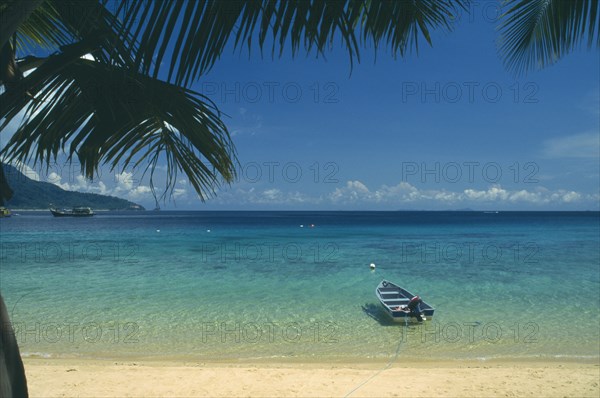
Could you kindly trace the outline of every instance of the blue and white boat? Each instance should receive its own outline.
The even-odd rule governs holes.
[[[379,300],[385,311],[391,318],[395,322],[404,322],[412,320],[416,320],[415,316],[408,311],[401,308],[407,306],[412,298],[416,296],[416,295],[397,285],[384,279],[378,285],[375,292]],[[426,320],[432,318],[435,309],[424,301],[422,301],[420,305],[421,310]]]

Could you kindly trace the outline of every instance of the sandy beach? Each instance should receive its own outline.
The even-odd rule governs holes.
[[[34,397],[110,397],[123,396],[132,397],[183,396],[206,397],[438,397],[599,397],[600,365],[591,363],[557,362],[429,362],[410,364],[395,364],[386,369],[386,363],[349,364],[345,363],[238,363],[125,362],[101,360],[43,359],[26,358],[25,362],[30,394]]]

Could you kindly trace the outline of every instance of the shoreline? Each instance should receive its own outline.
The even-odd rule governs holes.
[[[561,356],[557,357],[505,357],[483,358],[429,358],[399,357],[395,360],[391,357],[344,357],[340,356],[330,357],[281,356],[271,357],[240,357],[236,358],[226,357],[218,358],[168,355],[146,356],[138,356],[134,355],[109,357],[105,356],[50,356],[21,353],[23,361],[39,362],[44,361],[56,362],[109,363],[137,363],[161,365],[183,365],[200,363],[210,365],[223,365],[242,366],[247,364],[266,366],[273,364],[278,365],[327,365],[350,366],[374,366],[390,364],[395,367],[403,367],[428,366],[432,365],[449,367],[465,365],[475,366],[479,365],[492,366],[513,365],[518,364],[525,365],[533,365],[537,364],[546,365],[559,364],[600,365],[600,357]]]
[[[388,367],[388,361],[350,363],[346,362],[334,362],[244,361],[228,362],[214,361],[182,362],[166,360],[156,361],[126,361],[118,360],[25,358],[24,362],[31,396],[183,396],[210,397],[250,396],[255,397],[288,396],[302,397],[341,396],[364,397],[371,396],[404,396],[419,397],[442,396],[453,397],[508,396],[595,397],[599,395],[600,364],[574,361],[439,361],[397,362]]]
[[[441,209],[437,210],[427,209],[372,210],[342,210],[338,209],[330,210],[277,210],[255,209],[251,210],[235,209],[213,209],[209,210],[197,209],[189,209],[167,208],[157,211],[153,209],[147,209],[143,210],[137,209],[119,209],[93,208],[94,211],[112,212],[153,213],[161,212],[168,213],[241,213],[339,213],[343,214],[354,213],[495,213],[578,213],[600,213],[600,210],[596,209],[566,210],[521,210],[499,209],[495,210],[483,209]],[[4,206],[12,211],[38,212],[49,211],[49,208],[13,208],[9,206]]]

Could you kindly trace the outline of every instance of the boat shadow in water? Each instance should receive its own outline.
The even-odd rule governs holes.
[[[362,309],[365,314],[378,322],[381,326],[394,326],[405,325],[402,323],[393,322],[390,318],[381,307],[381,305],[372,303],[367,303],[361,306]]]

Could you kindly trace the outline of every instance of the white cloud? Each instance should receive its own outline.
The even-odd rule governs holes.
[[[173,197],[176,199],[178,199],[186,196],[187,194],[187,189],[183,188],[175,188],[173,191]]]
[[[27,177],[35,181],[41,181],[40,176],[38,172],[32,168],[27,165],[20,162],[15,162],[14,164],[17,169],[18,170]]]
[[[253,136],[257,134],[263,127],[263,119],[261,115],[249,112],[247,108],[241,107],[238,110],[239,116],[233,121],[229,127],[231,136],[234,137],[242,135],[248,135]]]
[[[373,194],[369,190],[366,185],[361,182],[357,180],[355,181],[347,181],[346,186],[342,188],[337,188],[329,195],[330,199],[334,202],[345,201],[359,201],[370,200],[373,198]]]
[[[539,203],[543,203],[548,201],[543,197],[540,192],[530,192],[526,190],[520,190],[510,194],[509,199],[512,202],[522,202]]]
[[[377,203],[381,203],[398,201],[405,202],[415,201],[423,198],[424,193],[419,191],[410,184],[406,182],[402,182],[394,186],[382,185],[379,189],[372,191],[361,181],[355,180],[353,181],[348,181],[344,187],[335,189],[328,197],[333,203],[364,202]]]
[[[264,190],[259,190],[254,187],[248,189],[238,188],[230,190],[223,190],[218,192],[217,196],[211,199],[211,203],[222,205],[289,205],[318,204],[323,202],[322,198],[318,197],[314,197],[297,191],[285,192],[276,188],[272,188]]]
[[[21,173],[27,177],[35,181],[41,181],[40,173],[26,164],[19,161],[13,161],[8,164],[13,166],[17,171]],[[8,163],[5,157],[1,158],[0,159],[1,162]]]
[[[600,132],[587,132],[584,133],[561,137],[554,138],[544,141],[542,147],[542,152],[544,156],[551,158],[600,158]]]
[[[558,190],[560,191],[555,192],[550,195],[552,201],[567,203],[570,203],[579,201],[583,198],[581,194],[574,191]]]
[[[45,180],[65,190],[82,192],[93,193],[104,195],[114,195],[113,190],[109,189],[103,181],[96,181],[96,182],[89,180],[82,175],[75,176],[68,181],[64,181],[61,175],[53,171],[48,174]]]
[[[134,185],[134,176],[133,172],[129,172],[123,171],[122,173],[115,175],[115,180],[117,184],[117,186],[116,190],[119,191],[131,191]]]
[[[66,181],[60,173],[53,171],[46,176],[44,180],[66,190],[90,193],[120,197],[133,201],[154,201],[150,187],[142,184],[137,180],[133,172],[123,172],[115,175],[114,178],[109,175],[103,180],[89,180],[80,174],[75,176],[69,175]],[[178,198],[184,196],[188,191],[184,188],[179,188],[174,190],[174,197]],[[104,181],[115,181],[111,186],[107,185]]]
[[[433,199],[442,202],[447,202],[451,203],[456,202],[460,200],[460,194],[455,192],[451,192],[441,191],[443,192],[439,192],[434,195]]]
[[[273,201],[280,200],[281,196],[281,191],[278,189],[270,189],[262,192],[262,196],[267,200],[269,201]]]
[[[130,200],[134,201],[147,200],[151,199],[152,196],[150,187],[141,185],[132,189],[125,194],[125,197]]]
[[[319,208],[379,208],[383,209],[398,208],[441,209],[469,207],[474,208],[559,208],[563,206],[587,208],[599,208],[600,194],[580,192],[570,189],[548,189],[538,185],[534,188],[516,189],[494,185],[482,189],[473,188],[452,190],[419,188],[407,182],[400,182],[395,185],[387,185],[383,184],[378,187],[370,187],[363,181],[352,179],[325,192],[309,193],[298,187],[294,190],[287,190],[285,186],[247,187],[236,185],[222,189],[209,201],[215,205],[252,206],[291,206]],[[29,177],[49,182],[67,190],[95,193],[116,196],[144,204],[155,203],[149,186],[140,181],[141,175],[137,172],[105,173],[92,181],[87,179],[72,168],[54,166],[45,175],[29,167],[21,167]],[[190,187],[187,178],[178,179],[172,198],[188,206],[194,206],[198,204],[194,190]]]
[[[478,201],[486,201],[505,200],[509,198],[509,193],[505,190],[498,186],[494,186],[484,191],[479,191],[471,189],[464,190],[464,194],[467,199]]]
[[[594,201],[593,197],[589,195],[585,196],[578,192],[560,189],[553,192],[541,186],[534,191],[523,190],[507,190],[498,185],[494,185],[484,190],[466,189],[461,192],[455,192],[443,190],[420,190],[408,183],[402,182],[395,186],[384,186],[372,192],[362,181],[348,181],[344,187],[335,189],[328,197],[332,204],[356,204],[360,203],[367,204],[397,204],[422,203],[444,205],[460,203],[467,206],[490,203],[499,204],[509,204],[524,203],[541,205],[551,203],[575,203],[583,200]]]

